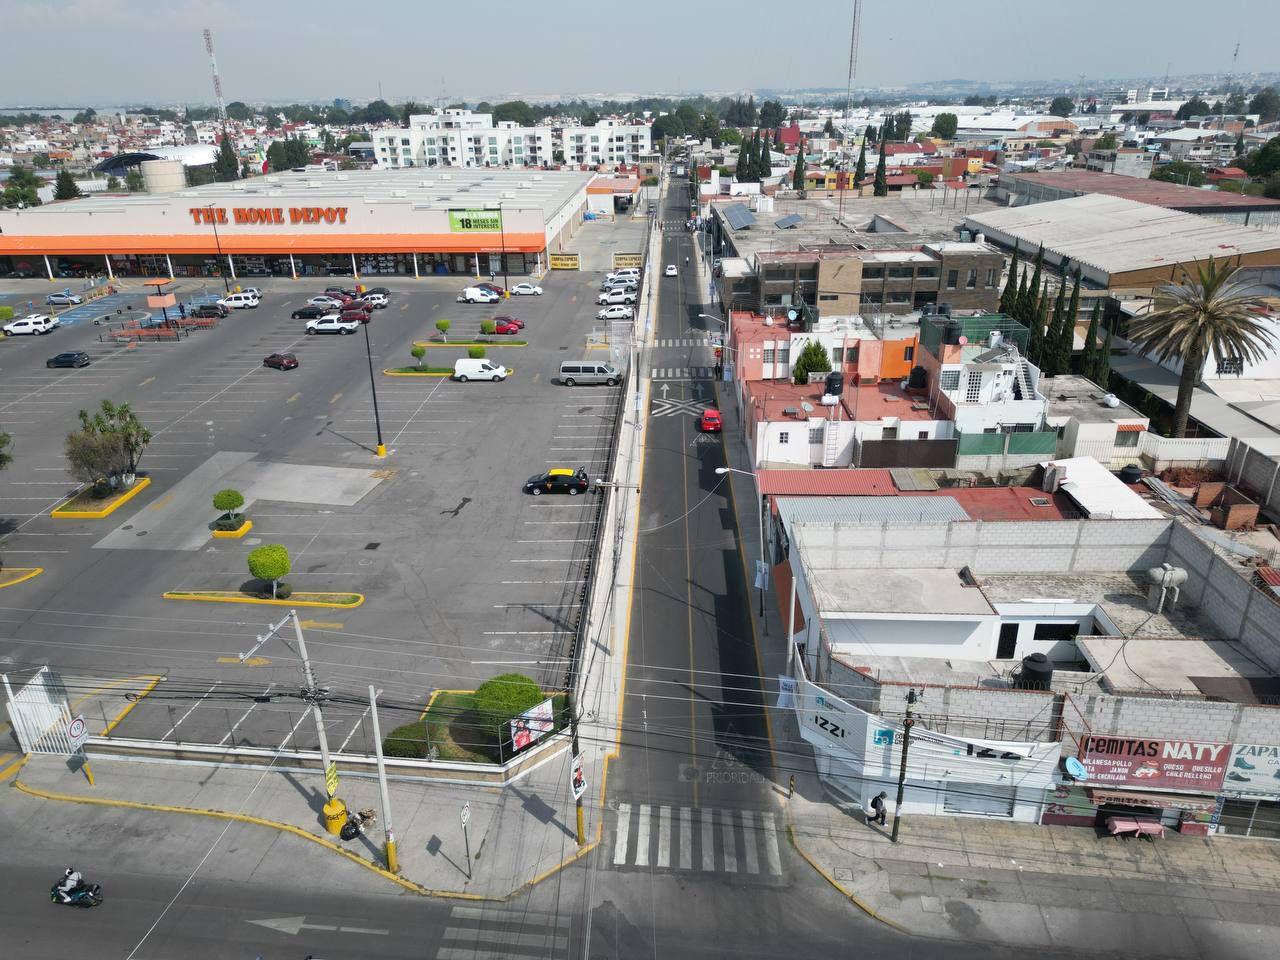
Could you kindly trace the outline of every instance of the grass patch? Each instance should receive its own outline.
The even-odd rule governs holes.
[[[384,739],[383,749],[385,756],[426,760],[434,753],[434,759],[476,763],[499,764],[512,757],[509,739],[500,745],[497,730],[482,721],[475,707],[474,692],[440,692],[433,699],[423,718],[393,729]],[[552,696],[557,732],[568,723],[565,713],[566,697],[563,693]]]
[[[528,346],[528,340],[514,339],[509,336],[495,334],[490,337],[477,339],[441,341],[437,339],[421,340],[414,341],[414,345],[436,348],[451,347],[491,346],[496,347],[510,346],[519,347]]]
[[[454,367],[447,367],[425,366],[420,367],[416,366],[411,366],[387,368],[384,372],[394,374],[429,374],[433,375],[452,374]]]

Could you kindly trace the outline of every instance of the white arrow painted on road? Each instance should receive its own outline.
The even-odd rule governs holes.
[[[279,918],[247,921],[283,933],[295,936],[303,930],[312,930],[371,935],[389,935],[389,930],[305,923],[305,916]]]
[[[662,392],[663,399],[666,399],[668,394],[669,388],[669,384],[663,383],[661,388]]]

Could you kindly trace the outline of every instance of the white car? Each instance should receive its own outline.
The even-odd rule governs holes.
[[[307,302],[308,305],[326,308],[341,308],[344,302],[336,298],[325,295],[310,298]]]
[[[523,282],[514,285],[510,290],[511,294],[520,296],[527,295],[533,295],[535,296],[542,295],[543,290],[540,286],[527,282]]]
[[[606,275],[605,282],[625,279],[638,284],[640,273],[639,268],[624,268],[618,271],[611,272]]]
[[[239,292],[261,299],[262,295],[261,291],[255,287],[242,287]]]
[[[253,309],[259,307],[260,301],[256,295],[246,292],[233,292],[216,301],[221,306],[231,309]]]
[[[665,269],[665,275],[669,277],[673,277],[678,275],[677,265],[673,264],[668,264]]]
[[[633,315],[632,307],[620,304],[609,306],[598,312],[597,319],[602,320],[625,319],[632,319]]]
[[[354,334],[360,328],[360,322],[356,320],[343,320],[340,315],[332,314],[308,321],[305,326],[305,332],[308,336],[323,333],[335,333],[341,335]]]
[[[384,294],[372,293],[368,293],[361,298],[362,302],[377,309],[383,309],[387,307],[389,303],[388,297]]]
[[[53,318],[38,314],[32,314],[25,317],[13,320],[2,328],[6,336],[29,335],[42,335],[50,332],[58,326],[57,322]]]
[[[498,294],[488,288],[480,287],[466,287],[457,298],[457,302],[474,303],[493,303],[498,302],[501,298]]]
[[[81,296],[67,292],[49,294],[46,300],[46,305],[78,305],[84,302]]]
[[[636,295],[633,291],[625,290],[615,290],[603,292],[596,299],[596,304],[632,304],[636,302]]]

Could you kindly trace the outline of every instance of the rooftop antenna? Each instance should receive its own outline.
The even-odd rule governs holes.
[[[208,54],[212,72],[213,85],[220,118],[225,125],[227,116],[220,77],[214,51],[211,30],[206,27],[203,31],[203,37],[206,49]]]
[[[1227,95],[1220,100],[1221,105],[1220,120],[1220,128],[1225,127],[1225,110],[1227,103],[1231,96],[1232,92],[1232,82],[1235,74],[1238,55],[1241,43],[1237,42],[1234,49],[1231,70],[1228,77],[1227,90]]]
[[[860,33],[861,0],[854,0],[852,14],[849,61],[842,127],[842,146],[847,148],[852,81],[856,73],[858,48]],[[844,193],[849,172],[849,158],[847,149],[841,149],[844,156],[844,177],[838,177],[837,189],[838,193],[838,218],[842,220],[844,209]]]

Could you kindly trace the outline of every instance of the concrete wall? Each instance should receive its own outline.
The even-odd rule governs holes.
[[[1225,472],[1236,487],[1253,494],[1260,504],[1274,512],[1280,512],[1280,458],[1261,451],[1238,439],[1231,439],[1226,460]]]
[[[1077,710],[1087,723],[1091,734],[1225,742],[1280,744],[1280,707],[1204,701],[1097,695],[1072,695],[1068,716],[1074,719]]]
[[[967,565],[979,574],[1085,573],[1142,570],[1165,561],[1172,520],[1083,520],[1048,522],[955,521],[947,524],[892,523],[848,525],[805,525],[805,562],[818,565],[865,569],[927,567],[958,569]]]
[[[927,617],[907,615],[901,618],[864,616],[853,618],[828,616],[824,622],[828,639],[836,652],[850,655],[923,657],[940,659],[952,657],[964,660],[986,660],[994,657],[998,617],[992,616],[979,618],[957,617]]]
[[[913,685],[919,698],[912,711],[923,725],[936,732],[998,740],[1047,742],[1058,739],[1060,709],[1057,695],[1047,691],[1029,691],[994,688],[951,686],[945,687],[921,686]],[[884,683],[880,693],[881,715],[890,720],[899,720],[904,716],[907,685],[896,683]]]

